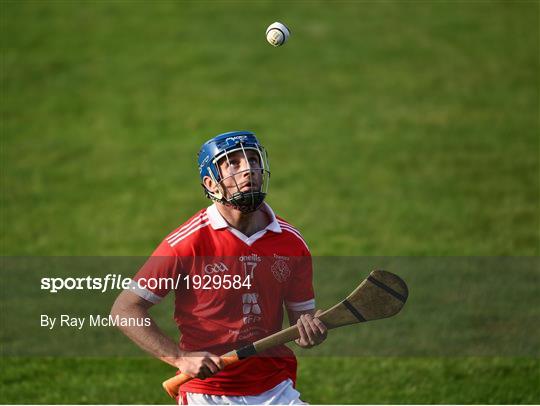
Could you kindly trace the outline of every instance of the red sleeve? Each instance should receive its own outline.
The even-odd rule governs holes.
[[[131,286],[132,292],[153,303],[157,303],[166,296],[169,291],[175,288],[178,283],[181,276],[181,261],[165,239],[156,249],[134,277]]]
[[[289,310],[300,311],[309,310],[315,308],[314,292],[312,278],[313,271],[312,268],[312,258],[308,251],[305,251],[303,256],[299,257],[295,257],[292,264],[291,275],[287,288],[285,298],[286,306]]]

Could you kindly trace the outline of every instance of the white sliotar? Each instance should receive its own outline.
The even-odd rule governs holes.
[[[268,42],[272,45],[276,47],[283,45],[288,39],[290,35],[290,30],[283,23],[275,22],[269,26],[266,31],[266,37]]]

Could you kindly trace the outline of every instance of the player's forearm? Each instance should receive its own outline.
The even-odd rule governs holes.
[[[164,334],[149,314],[147,309],[138,305],[123,305],[121,301],[117,300],[110,311],[112,316],[128,317],[141,319],[147,319],[151,322],[149,326],[119,326],[121,331],[142,349],[159,359],[173,366],[178,367],[179,360],[183,354],[176,343],[169,337]]]

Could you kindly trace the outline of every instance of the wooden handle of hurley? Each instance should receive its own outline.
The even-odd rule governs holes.
[[[179,374],[163,382],[162,385],[165,390],[172,398],[176,398],[178,395],[180,386],[194,378],[184,373],[179,373]],[[233,356],[228,354],[220,357],[224,365],[227,366],[238,361],[239,357],[234,352]]]
[[[236,351],[232,351],[220,357],[225,367],[238,361],[261,352],[278,345],[284,344],[300,337],[297,326],[291,326],[270,336],[269,336]],[[163,382],[162,386],[165,390],[172,398],[177,398],[179,391],[179,387],[194,378],[186,374],[181,373]]]

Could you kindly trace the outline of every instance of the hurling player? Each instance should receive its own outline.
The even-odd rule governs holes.
[[[222,133],[203,144],[198,155],[200,177],[205,194],[213,201],[212,205],[200,211],[166,237],[133,279],[131,288],[123,291],[117,299],[111,312],[114,316],[149,318],[148,309],[162,300],[171,289],[175,295],[174,318],[181,333],[179,345],[164,334],[152,320],[150,326],[122,327],[123,332],[144,350],[195,378],[180,387],[179,404],[303,404],[295,387],[297,363],[293,352],[283,344],[257,356],[246,358],[224,369],[218,356],[281,330],[285,306],[291,326],[296,323],[301,335],[296,342],[300,347],[309,348],[322,342],[328,333],[322,322],[316,317],[310,252],[299,231],[280,217],[265,202],[270,175],[267,153],[252,132],[244,131]],[[163,280],[181,281],[177,286],[144,283]]]

